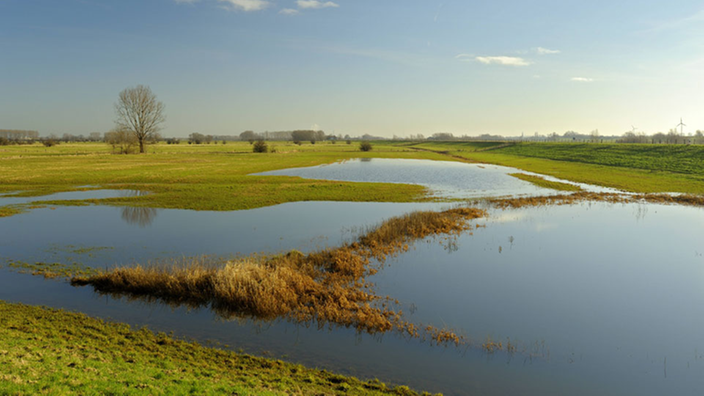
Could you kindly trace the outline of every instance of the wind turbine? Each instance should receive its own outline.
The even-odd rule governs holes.
[[[683,135],[683,127],[687,125],[683,123],[682,119],[681,117],[680,122],[677,126],[681,128],[681,135]]]

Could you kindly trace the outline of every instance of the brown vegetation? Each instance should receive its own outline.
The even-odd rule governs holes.
[[[504,199],[500,198],[488,200],[492,205],[499,208],[517,208],[529,206],[566,205],[589,201],[615,203],[631,203],[642,202],[672,204],[678,204],[694,206],[704,206],[704,196],[685,194],[680,195],[660,194],[629,194],[583,192],[550,196],[530,197],[512,198]]]
[[[327,249],[305,255],[296,251],[273,257],[254,256],[220,265],[209,264],[204,258],[181,264],[119,268],[93,276],[73,278],[72,285],[92,285],[98,292],[130,298],[162,301],[170,304],[197,307],[208,306],[224,318],[248,318],[268,320],[282,318],[306,324],[315,323],[320,327],[336,325],[350,327],[372,334],[394,331],[414,337],[421,337],[442,344],[463,344],[465,340],[448,330],[439,330],[430,326],[419,328],[403,320],[401,311],[394,309],[399,302],[374,294],[372,284],[366,281],[366,277],[378,271],[371,262],[375,258],[380,266],[386,257],[407,250],[414,240],[442,234],[457,234],[469,228],[468,220],[485,216],[485,211],[469,208],[458,208],[440,212],[416,212],[388,220],[359,238],[357,242],[333,249]]]

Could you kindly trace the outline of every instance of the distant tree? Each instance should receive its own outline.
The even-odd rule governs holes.
[[[351,145],[352,141],[349,139],[347,139],[346,142],[346,144]]]
[[[253,131],[249,130],[242,132],[239,136],[242,141],[249,141],[250,144],[253,144],[256,139],[257,141],[258,136]]]
[[[213,135],[206,135],[204,138],[205,142],[208,144],[212,143],[214,139]]]
[[[683,140],[683,138],[680,134],[676,129],[670,129],[667,135],[666,136],[666,142],[670,144],[676,144],[681,140]]]
[[[372,150],[372,144],[369,142],[365,141],[360,143],[360,150],[364,152],[367,152]]]
[[[256,153],[266,153],[268,152],[268,148],[267,143],[262,139],[258,139],[253,145],[253,152]]]
[[[120,128],[116,128],[111,131],[104,134],[104,141],[112,147],[112,152],[120,154],[129,154],[134,152],[139,145],[139,141],[136,135],[130,130]]]
[[[452,133],[435,133],[432,135],[432,139],[434,140],[445,141],[454,140],[454,137]]]
[[[131,133],[136,139],[139,145],[139,152],[144,154],[146,145],[160,129],[160,125],[165,121],[165,107],[163,103],[157,100],[156,96],[148,86],[139,85],[132,88],[128,88],[120,92],[118,101],[115,105],[117,130]]]
[[[89,140],[95,142],[101,141],[102,139],[102,134],[99,132],[91,132],[89,135]]]
[[[317,137],[317,132],[310,130],[296,130],[291,133],[292,140],[296,143],[305,141],[309,141],[312,143],[316,141]]]
[[[195,132],[189,135],[189,143],[196,144],[200,144],[204,142],[206,138],[203,134]]]
[[[598,129],[597,129],[590,132],[590,141],[594,143],[599,142],[599,133]]]
[[[667,141],[667,135],[661,132],[657,132],[659,133],[655,133],[652,137],[652,141],[655,145],[655,143],[662,144],[662,143]]]

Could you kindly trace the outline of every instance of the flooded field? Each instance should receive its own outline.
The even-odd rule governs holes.
[[[391,159],[365,158],[312,167],[280,170],[262,173],[258,175],[274,175],[297,176],[309,179],[319,179],[343,181],[398,183],[419,184],[427,187],[433,195],[439,198],[470,198],[512,196],[532,196],[557,194],[554,190],[542,188],[513,177],[509,174],[518,172],[527,173],[514,168],[484,164],[471,164],[460,162],[418,160],[408,159]],[[588,191],[603,192],[615,190],[572,182]],[[545,177],[554,182],[560,179]]]
[[[78,263],[100,269],[173,257],[211,255],[227,257],[261,252],[276,253],[297,249],[306,252],[351,241],[366,227],[413,210],[440,210],[453,205],[445,203],[405,204],[324,202],[300,202],[240,212],[204,212],[94,206],[41,208],[0,220],[0,300],[58,307],[150,328],[259,355],[265,355],[349,374],[446,394],[607,395],[701,394],[704,389],[704,314],[704,250],[700,242],[704,211],[698,208],[652,204],[581,203],[572,205],[503,210],[488,208],[488,218],[471,221],[475,227],[454,238],[431,238],[414,243],[409,251],[385,262],[382,270],[370,278],[379,294],[398,299],[408,321],[453,329],[473,342],[462,347],[438,346],[393,334],[373,336],[338,327],[318,329],[284,321],[223,320],[208,309],[192,310],[98,295],[89,287],[71,287],[67,282],[17,273],[7,261]],[[408,182],[418,182],[454,198],[504,195],[509,193],[542,194],[547,191],[508,176],[509,170],[473,167],[478,175],[465,175],[462,182],[473,186],[464,191],[456,178],[434,185],[437,163],[419,164],[401,172]],[[364,171],[342,175],[344,181],[356,177],[369,181],[375,177],[366,167],[377,161],[345,163]],[[405,179],[387,168],[398,165],[381,161],[385,182],[391,174],[401,183]],[[492,353],[481,346],[488,341],[514,345]]]

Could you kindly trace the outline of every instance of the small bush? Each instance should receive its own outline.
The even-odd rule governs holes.
[[[349,140],[346,140],[346,144],[351,145],[352,141],[351,143],[351,140],[347,139]]]
[[[254,143],[253,144],[253,152],[256,153],[266,153],[268,152],[268,148],[267,143],[263,140],[259,140]]]
[[[42,140],[42,144],[46,147],[51,147],[57,145],[59,142],[57,140],[49,138],[50,139],[46,139]]]
[[[360,143],[360,150],[366,152],[367,152],[372,150],[372,144],[369,142],[364,142]]]
[[[10,140],[4,137],[0,137],[0,146],[6,146],[10,144]]]

